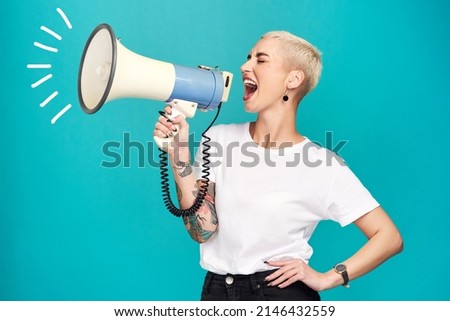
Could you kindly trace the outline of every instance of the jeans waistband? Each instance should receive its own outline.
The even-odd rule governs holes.
[[[258,280],[263,280],[269,275],[276,271],[276,269],[272,269],[272,270],[263,271],[259,272],[254,272],[256,273],[245,275],[247,274],[232,274],[228,273],[224,275],[220,274],[218,274],[208,271],[207,274],[215,278],[216,279],[225,279],[229,276],[230,276],[237,280],[240,279],[248,279],[252,278]]]
[[[228,287],[233,286],[237,283],[245,282],[249,282],[249,284],[254,291],[260,288],[262,284],[266,282],[265,279],[266,277],[276,271],[276,269],[272,269],[274,270],[262,271],[247,275],[239,274],[225,274],[227,275],[218,274],[208,271],[207,273],[207,277],[210,281],[214,280],[217,281],[222,282]]]

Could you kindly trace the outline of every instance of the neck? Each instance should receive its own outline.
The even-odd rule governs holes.
[[[287,104],[283,104],[278,108],[271,108],[259,113],[256,121],[250,125],[250,133],[254,141],[261,146],[267,148],[279,148],[283,146],[286,147],[286,144],[295,144],[304,140],[304,137],[296,130],[296,106],[284,106]]]

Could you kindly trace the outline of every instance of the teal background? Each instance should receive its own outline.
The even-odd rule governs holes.
[[[389,213],[403,234],[406,250],[368,275],[354,281],[350,289],[338,288],[321,293],[324,300],[450,300],[450,260],[448,233],[450,218],[449,186],[450,62],[450,6],[448,1],[360,1],[354,0],[262,1],[205,1],[92,1],[6,1],[2,5],[0,24],[3,31],[1,68],[2,76],[0,187],[0,300],[198,300],[204,272],[199,266],[198,245],[190,240],[181,222],[166,211],[160,197],[159,169],[148,165],[140,168],[137,148],[131,149],[131,166],[106,169],[99,165],[111,159],[102,154],[102,145],[109,141],[123,142],[123,133],[129,133],[131,140],[145,144],[152,141],[152,128],[163,103],[139,99],[114,100],[92,117],[84,114],[77,101],[76,84],[79,60],[88,35],[99,23],[108,22],[128,48],[142,55],[187,66],[209,65],[233,72],[235,79],[229,101],[224,105],[217,123],[241,122],[254,119],[254,115],[244,113],[239,67],[260,35],[270,30],[284,29],[306,38],[323,52],[324,71],[319,87],[301,104],[298,121],[300,131],[313,140],[324,143],[326,131],[332,131],[334,144],[341,140],[349,140],[340,154]],[[336,223],[323,222],[312,239],[315,252],[310,264],[320,271],[326,271],[335,263],[349,256],[364,243],[364,238],[355,227],[340,228]],[[48,71],[27,69],[27,63],[52,63],[53,79],[34,89],[30,86]],[[197,138],[215,113],[199,113],[190,125]],[[64,38],[60,42],[38,29],[42,24],[56,31]],[[69,102],[74,106],[52,126],[49,121]],[[34,41],[59,48],[59,53],[50,53],[32,46]],[[61,93],[43,109],[38,106],[54,89]],[[63,9],[74,27],[68,29],[56,11],[57,6]],[[158,159],[156,149],[147,149],[146,161]]]

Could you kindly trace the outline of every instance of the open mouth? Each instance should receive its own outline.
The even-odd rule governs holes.
[[[247,78],[248,79],[244,79],[244,91],[245,89],[243,100],[246,101],[250,99],[256,91],[258,87],[255,81],[252,80]]]

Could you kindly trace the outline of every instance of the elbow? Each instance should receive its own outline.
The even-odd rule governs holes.
[[[204,243],[211,239],[214,234],[215,234],[216,230],[212,231],[204,231],[207,233],[203,233],[201,238],[198,240],[196,240],[200,243]]]
[[[206,242],[210,239],[210,237],[207,237],[203,238],[196,239],[194,240],[200,244],[202,244]]]
[[[190,231],[189,236],[195,241],[200,244],[207,242],[212,237],[215,232],[216,231],[211,231],[200,230],[196,231]]]
[[[400,237],[397,248],[397,250],[396,254],[398,254],[402,252],[404,248],[404,243],[402,238]]]
[[[404,248],[404,244],[403,239],[401,235],[398,231],[396,231],[395,235],[393,235],[391,239],[392,248],[393,256],[402,252]]]
[[[192,237],[191,235],[191,238],[195,241],[200,244],[202,244],[208,241],[211,237],[212,236],[204,237]]]

